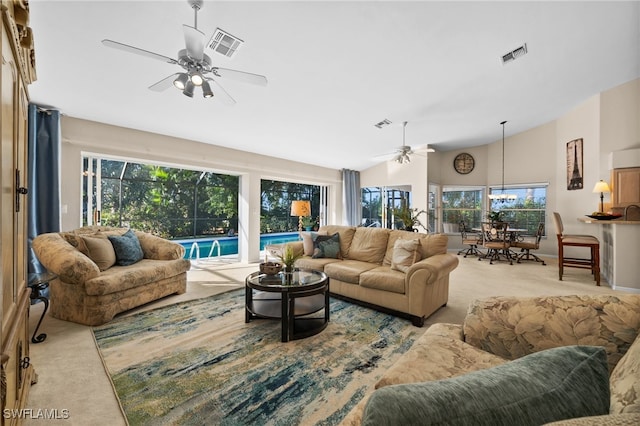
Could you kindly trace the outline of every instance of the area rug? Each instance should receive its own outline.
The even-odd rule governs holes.
[[[206,298],[180,303],[117,319],[106,325],[93,328],[97,345],[129,423],[133,425],[205,425],[336,425],[342,419],[395,361],[426,329],[412,326],[409,321],[336,299],[331,299],[330,322],[326,329],[315,336],[282,344],[280,321],[260,319],[244,324],[244,289]]]

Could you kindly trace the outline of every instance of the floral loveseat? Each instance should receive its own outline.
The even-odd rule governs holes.
[[[288,243],[297,251],[306,255],[296,261],[295,267],[324,271],[330,279],[330,293],[410,317],[414,325],[422,327],[425,319],[447,303],[449,294],[449,275],[458,265],[457,257],[447,252],[448,237],[444,234],[424,234],[390,229],[328,225],[320,228],[317,233],[302,233],[303,242]]]
[[[433,324],[384,375],[376,385],[376,390],[366,396],[343,420],[342,425],[426,424],[512,424],[597,425],[639,425],[640,419],[640,295],[609,295],[579,296],[528,297],[492,297],[471,303],[463,324]],[[582,363],[567,359],[568,368],[588,367],[578,371],[559,373],[556,366],[562,363],[564,355],[576,351],[600,351],[600,387],[595,379],[597,367],[583,358]],[[549,364],[550,355],[563,353]],[[575,402],[587,394],[589,399]]]
[[[32,246],[36,255],[45,268],[57,274],[58,278],[50,284],[51,315],[56,318],[92,326],[103,324],[111,320],[116,314],[172,294],[183,294],[186,290],[186,273],[190,268],[190,261],[183,258],[186,249],[180,245],[147,233],[119,228],[94,226],[81,228],[68,232],[39,234],[33,241]]]

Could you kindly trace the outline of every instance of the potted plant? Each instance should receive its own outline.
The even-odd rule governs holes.
[[[407,206],[404,206],[400,208],[394,208],[393,213],[396,219],[402,222],[405,230],[410,231],[417,231],[415,227],[419,226],[426,230],[428,229],[422,224],[418,218],[419,214],[427,214],[424,210],[417,211],[419,210],[416,208],[412,209]]]
[[[487,214],[487,218],[491,221],[492,224],[504,222],[502,216],[503,212],[501,211],[491,211]]]
[[[315,227],[317,222],[315,218],[310,216],[308,216],[302,218],[302,224],[306,231],[310,231]]]
[[[300,253],[296,253],[291,245],[287,244],[283,249],[281,255],[277,255],[284,266],[284,272],[292,272],[296,260],[300,258],[303,255]]]

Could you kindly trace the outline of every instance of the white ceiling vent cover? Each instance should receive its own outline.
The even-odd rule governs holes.
[[[526,43],[521,46],[510,52],[502,56],[502,60],[503,64],[505,64],[515,60],[516,59],[526,54],[527,52],[527,47]]]
[[[391,122],[389,119],[385,119],[373,125],[376,127],[380,129],[387,126],[391,124]]]
[[[243,42],[242,40],[234,36],[219,28],[217,28],[214,32],[211,39],[209,43],[209,47],[216,52],[225,56],[230,57],[236,52]]]

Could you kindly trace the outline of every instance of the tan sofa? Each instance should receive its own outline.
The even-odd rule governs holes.
[[[116,314],[172,294],[183,294],[186,290],[186,273],[190,268],[190,261],[183,258],[186,249],[180,245],[144,232],[135,231],[144,258],[128,266],[110,265],[108,250],[101,249],[109,246],[108,236],[122,236],[128,229],[95,226],[81,228],[71,232],[49,233],[39,235],[33,241],[34,252],[44,267],[58,275],[58,279],[51,282],[50,291],[51,315],[56,318],[92,326],[103,324],[111,320]],[[100,244],[100,250],[94,247]]]
[[[494,297],[476,301],[471,304],[463,324],[434,324],[414,344],[385,374],[376,385],[376,389],[397,385],[382,392],[392,392],[414,384],[439,381],[456,377],[461,378],[468,373],[506,365],[510,361],[551,348],[572,345],[585,345],[605,347],[609,373],[609,394],[604,393],[605,409],[609,407],[609,414],[569,419],[554,419],[553,425],[640,425],[640,311],[640,295],[625,295],[563,296],[521,298],[509,297]],[[343,420],[342,426],[361,425],[367,404],[377,390],[365,396]],[[462,405],[465,400],[452,398],[453,403]],[[436,420],[425,418],[422,425]],[[481,386],[480,392],[489,392],[488,388]],[[444,406],[450,413],[454,410]],[[575,393],[582,394],[578,388]]]
[[[317,232],[326,235],[339,234],[340,248],[339,258],[312,258],[307,250],[306,255],[295,262],[296,267],[323,271],[330,277],[330,293],[339,296],[409,317],[416,326],[422,326],[425,319],[447,303],[449,290],[449,275],[458,265],[457,257],[446,252],[448,237],[444,234],[424,234],[390,229],[330,225],[321,227]],[[415,261],[401,270],[393,269],[395,242],[399,240],[419,240]],[[303,242],[291,243],[296,251],[303,251]]]

